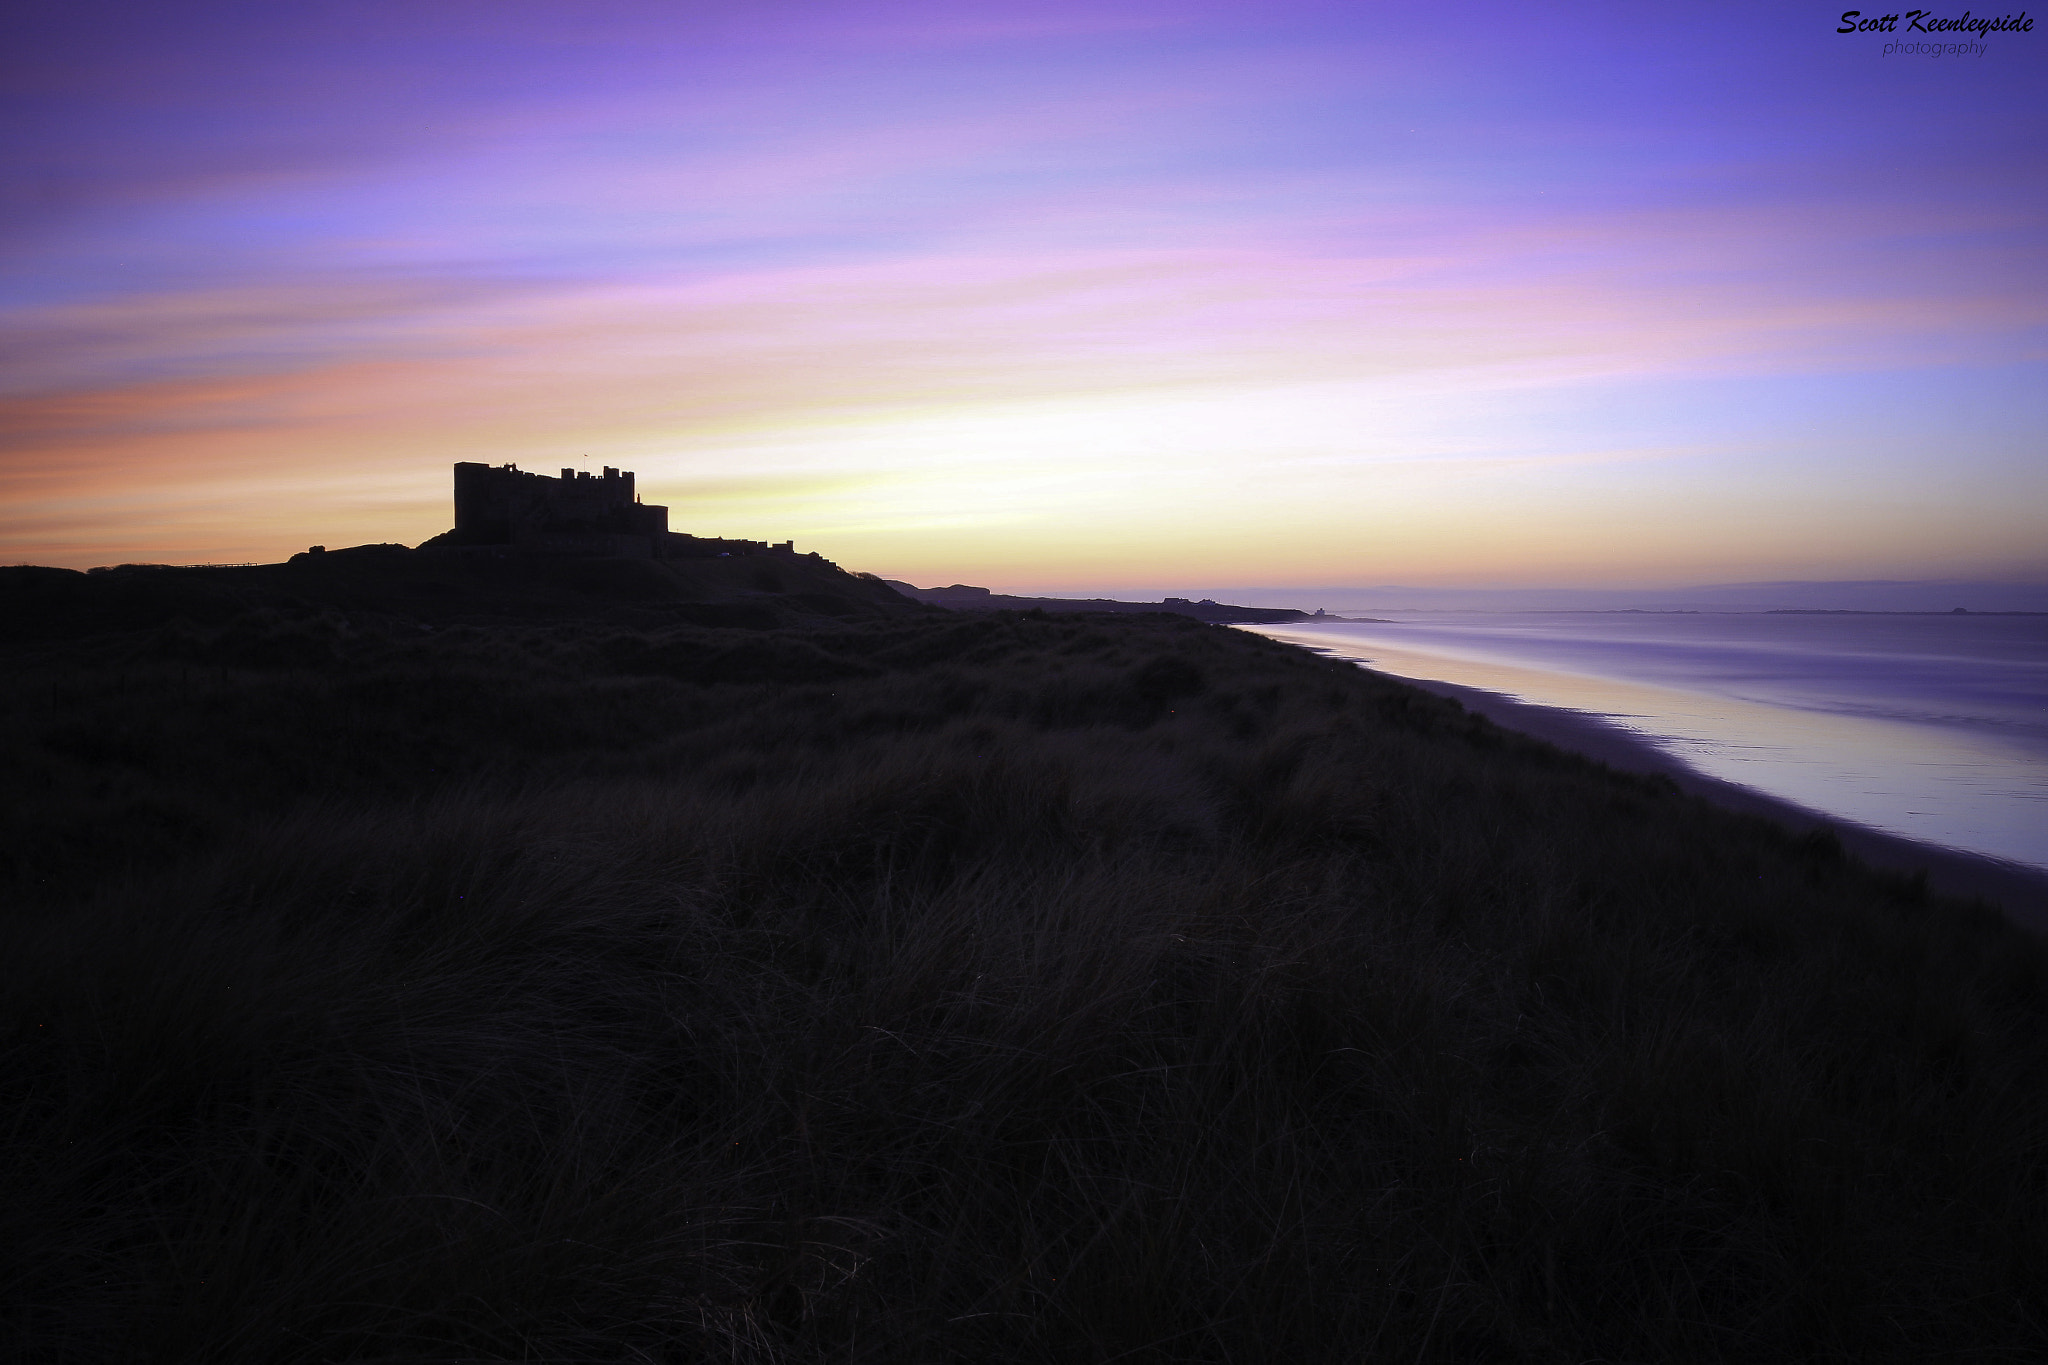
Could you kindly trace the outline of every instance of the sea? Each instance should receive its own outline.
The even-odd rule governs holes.
[[[2048,870],[2048,615],[1758,612],[1456,612],[1403,612],[1393,619],[1254,627],[1258,632],[1410,680],[1447,682],[1596,717],[1623,729],[1702,774],[1798,804],[1824,816],[2040,870]]]

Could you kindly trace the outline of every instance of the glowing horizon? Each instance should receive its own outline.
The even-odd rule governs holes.
[[[419,542],[445,528],[454,461],[629,467],[679,530],[782,541],[891,578],[1039,588],[1124,583],[1663,584],[1774,578],[2048,577],[2048,285],[2039,98],[2048,34],[1993,35],[1984,58],[1902,61],[1819,15],[1760,5],[1674,15],[1595,5],[1564,19],[1486,3],[1450,22],[1417,6],[1041,4],[986,22],[920,3],[769,4],[744,14],[621,2],[388,12],[50,7],[29,24],[4,299],[11,362],[1,391],[0,562],[276,560],[310,543]]]

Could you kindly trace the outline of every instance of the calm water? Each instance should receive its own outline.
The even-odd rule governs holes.
[[[1261,628],[1260,634],[1321,649],[1401,677],[1452,682],[1597,715],[1634,732],[1697,770],[1837,817],[1926,841],[2048,869],[2048,617],[1574,613],[1415,613],[1386,624],[1330,624]]]

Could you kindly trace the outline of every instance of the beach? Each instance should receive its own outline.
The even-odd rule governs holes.
[[[2048,929],[2048,787],[2048,640],[2037,618],[1891,614],[1547,612],[1405,614],[1399,619],[1255,628],[1262,634],[1371,669],[1453,699],[1496,722],[1630,772],[1655,773],[1724,808],[1766,817],[1799,831],[1828,826],[1850,852],[1879,868],[1927,874],[1930,886],[1959,896],[1984,896],[2036,930]]]
[[[1592,714],[1531,703],[1493,692],[1440,680],[1401,678],[1409,684],[1450,699],[1498,725],[1595,760],[1619,771],[1667,776],[1683,790],[1731,811],[1765,817],[1795,831],[1831,828],[1847,853],[1875,867],[1908,873],[1925,871],[1930,889],[1955,896],[1984,898],[2035,932],[2048,934],[2048,874],[2025,866],[1923,842],[1855,824],[1743,786],[1702,774],[1630,730]]]

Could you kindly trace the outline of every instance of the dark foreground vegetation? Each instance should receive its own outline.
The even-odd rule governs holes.
[[[645,566],[531,569],[523,590],[396,558],[306,571],[0,573],[12,637],[0,705],[5,866],[0,866],[0,1352],[35,1361],[1894,1361],[2041,1359],[2048,1336],[2048,957],[1989,908],[1942,901],[1775,830],[1504,733],[1416,690],[1244,634],[1170,617],[947,616],[826,569],[715,565],[689,584]]]

